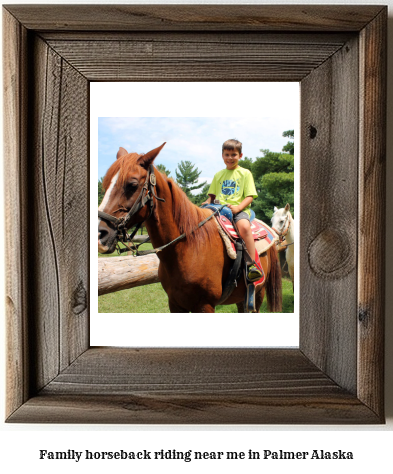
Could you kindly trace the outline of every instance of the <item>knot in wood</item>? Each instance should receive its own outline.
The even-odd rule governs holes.
[[[354,249],[345,231],[333,229],[326,229],[319,233],[316,237],[310,244],[308,248],[309,265],[315,274],[323,278],[338,279],[350,273],[355,268]]]
[[[79,315],[81,313],[86,309],[87,305],[87,293],[85,288],[82,282],[79,282],[79,283],[73,295],[73,312],[75,315]]]

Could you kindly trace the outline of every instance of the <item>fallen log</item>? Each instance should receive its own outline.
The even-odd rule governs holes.
[[[132,240],[134,242],[141,243],[139,242],[144,242],[150,236],[146,235],[135,235]],[[150,243],[150,239],[146,241]]]
[[[138,257],[126,256],[103,258],[98,258],[98,296],[109,293],[131,288],[159,282],[158,275],[158,270],[159,258],[154,254]]]

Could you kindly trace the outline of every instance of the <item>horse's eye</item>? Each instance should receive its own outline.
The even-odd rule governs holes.
[[[126,192],[135,192],[138,186],[138,182],[136,181],[131,181],[126,184],[125,189]]]

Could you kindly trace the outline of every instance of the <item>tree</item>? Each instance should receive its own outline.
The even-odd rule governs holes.
[[[273,172],[278,173],[284,172],[288,173],[294,171],[294,159],[293,155],[285,154],[278,152],[272,152],[267,149],[263,149],[259,150],[263,153],[263,157],[257,157],[255,162],[252,165],[252,171],[254,179],[258,179],[264,175],[264,174]]]
[[[290,155],[294,155],[294,142],[292,141],[288,141],[287,144],[283,147],[282,151],[289,153]],[[288,130],[283,132],[282,136],[290,138],[290,140],[294,140],[294,130]]]
[[[191,201],[194,201],[194,197],[191,192],[191,191],[199,189],[206,185],[206,181],[200,184],[196,184],[200,175],[202,171],[199,171],[195,164],[189,161],[181,161],[178,167],[175,171],[176,177],[177,182],[179,185],[187,195]]]
[[[253,160],[252,158],[245,157],[240,160],[239,165],[240,166],[243,168],[247,169],[252,172]]]
[[[104,197],[105,193],[105,191],[102,186],[103,178],[102,178],[98,180],[98,205],[100,205]]]
[[[252,207],[257,217],[268,224],[270,221],[274,212],[274,205],[279,208],[283,207],[288,203],[290,204],[292,216],[294,213],[294,189],[293,185],[294,177],[294,173],[268,173],[255,182],[258,196],[253,202]]]
[[[201,193],[198,194],[193,196],[192,198],[192,202],[197,205],[199,206],[206,200],[208,196],[207,195],[210,185],[211,184],[205,184],[201,192]]]
[[[157,164],[159,165],[156,165],[156,167],[160,172],[164,174],[168,177],[169,177],[171,173],[165,166],[166,165],[161,164]]]
[[[253,174],[258,196],[253,202],[252,207],[258,218],[267,223],[269,223],[274,212],[274,206],[280,208],[289,203],[291,207],[291,212],[294,216],[294,157],[293,153],[294,147],[294,142],[289,142],[284,148],[285,153],[281,152],[273,152],[267,149],[259,150],[263,153],[263,157],[257,157],[253,163],[251,170]],[[294,130],[283,131],[283,136],[294,139]]]

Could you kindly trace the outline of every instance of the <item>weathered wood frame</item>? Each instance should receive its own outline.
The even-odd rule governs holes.
[[[9,5],[3,9],[4,38],[6,223],[7,259],[7,415],[8,422],[57,423],[384,423],[383,384],[386,44],[387,7],[372,6],[180,6],[77,6],[33,6]],[[94,80],[161,81],[299,81],[301,85],[301,136],[300,349],[130,349],[90,347],[88,303],[89,273],[88,213],[89,179],[89,82]]]

